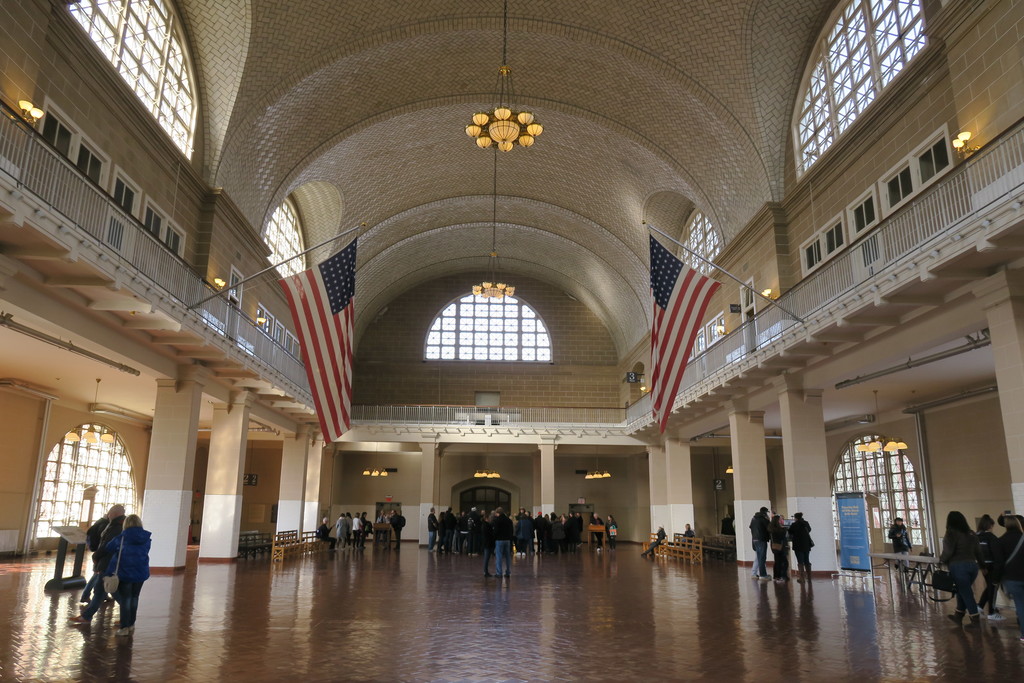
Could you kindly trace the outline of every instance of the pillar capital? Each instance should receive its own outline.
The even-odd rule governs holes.
[[[973,293],[985,309],[994,307],[1013,299],[1019,299],[1024,300],[1024,271],[1018,270],[1000,270],[1000,271],[976,283],[973,288]]]

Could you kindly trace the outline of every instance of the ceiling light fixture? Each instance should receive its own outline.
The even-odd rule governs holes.
[[[489,470],[476,470],[474,474],[474,478],[500,478],[501,475],[498,472]]]
[[[502,282],[497,281],[498,265],[498,253],[496,249],[497,205],[497,152],[494,152],[494,159],[492,205],[492,245],[489,257],[489,265],[491,276],[490,281],[484,281],[480,284],[472,287],[473,295],[487,299],[501,300],[506,296],[512,297],[515,292],[515,287]]]
[[[477,146],[483,149],[493,146],[504,152],[511,151],[514,146],[529,147],[533,145],[536,137],[542,134],[544,128],[530,111],[514,109],[515,99],[511,69],[508,65],[507,51],[508,41],[508,1],[504,0],[502,63],[498,71],[499,75],[496,87],[497,105],[488,111],[475,113],[470,124],[465,129],[467,135],[475,140]]]

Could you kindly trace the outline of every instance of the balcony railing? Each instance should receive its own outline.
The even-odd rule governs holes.
[[[625,418],[625,408],[578,407],[487,407],[457,405],[355,405],[353,409],[353,424],[404,424],[434,426],[496,426],[527,427],[534,425],[557,426],[620,426]]]
[[[103,248],[111,260],[127,266],[176,303],[186,308],[216,291],[184,261],[170,251],[133,216],[125,212],[107,195],[65,158],[47,144],[12,111],[4,107],[0,131],[0,173],[9,176],[20,189],[33,195],[45,204],[67,224],[75,226]],[[192,325],[198,328],[206,327],[230,339],[265,375],[287,379],[303,400],[309,400],[308,382],[303,364],[224,298],[215,298],[201,305],[192,312]]]
[[[965,221],[1024,185],[1024,123],[1019,123],[1000,138],[949,172],[907,205],[885,219],[868,235],[780,297],[779,302],[786,309],[806,320],[842,296],[848,294],[897,265],[930,249],[929,244],[959,228]],[[798,323],[776,306],[770,306],[723,338],[702,354],[693,358],[686,369],[675,403],[677,408],[686,390],[707,379],[753,352],[769,346]],[[650,421],[650,400],[645,397],[630,407],[629,424],[637,428]],[[647,417],[637,414],[645,408],[648,412]]]

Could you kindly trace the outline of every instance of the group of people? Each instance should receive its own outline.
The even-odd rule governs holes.
[[[317,531],[317,537],[329,544],[329,549],[334,550],[339,545],[343,548],[364,549],[367,538],[374,534],[374,523],[369,520],[366,512],[357,513],[354,517],[350,512],[342,512],[333,526],[333,537],[332,530],[328,523],[329,519],[325,517]],[[402,531],[407,523],[399,508],[380,512],[375,521],[379,524],[389,524],[394,538],[396,550],[400,550]],[[374,537],[375,543],[382,543],[387,541],[387,533],[379,530]],[[385,548],[390,548],[390,544],[385,544]]]
[[[752,573],[753,578],[765,581],[773,580],[777,583],[787,583],[790,579],[790,549],[795,554],[797,563],[798,581],[802,583],[811,581],[810,553],[814,543],[810,535],[811,527],[800,512],[794,513],[792,522],[787,524],[781,515],[769,511],[768,507],[761,507],[751,520],[749,526],[755,558]],[[767,571],[767,553],[769,546],[773,554],[773,575],[769,577]]]
[[[540,511],[534,516],[524,508],[520,508],[514,519],[509,518],[513,525],[512,541],[517,555],[527,555],[535,553],[553,554],[577,551],[582,545],[584,529],[584,516],[578,512],[560,515],[553,512],[547,515]],[[486,551],[486,525],[489,521],[493,525],[495,511],[489,514],[476,508],[457,514],[450,507],[438,515],[433,507],[428,516],[428,552],[478,555]],[[618,527],[613,515],[608,515],[606,522],[592,512],[588,528],[602,527],[603,531],[592,531],[592,540],[597,550],[601,550],[606,534],[608,539],[608,547],[614,550]]]
[[[151,533],[143,528],[141,518],[137,515],[126,515],[124,505],[113,505],[107,514],[90,527],[86,534],[87,544],[92,553],[93,572],[81,596],[81,602],[86,604],[80,615],[70,618],[71,624],[82,625],[90,624],[93,617],[105,603],[109,602],[106,577],[117,577],[117,588],[111,587],[113,599],[118,603],[120,611],[120,626],[116,636],[131,636],[134,632],[140,596],[143,584],[149,577],[149,554],[151,546]]]
[[[940,561],[946,565],[955,585],[956,609],[948,617],[957,624],[963,624],[966,616],[966,626],[978,626],[987,606],[987,618],[997,622],[1003,619],[995,605],[1000,585],[1014,603],[1020,630],[1020,640],[1024,644],[1024,546],[1024,517],[1017,515],[999,515],[998,524],[1006,530],[1000,537],[993,533],[997,523],[988,513],[981,517],[975,530],[971,529],[964,515],[958,511],[952,511],[947,514],[946,527]],[[985,586],[980,600],[976,600],[973,585],[980,572],[984,576]]]

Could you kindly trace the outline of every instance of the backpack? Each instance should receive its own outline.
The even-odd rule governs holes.
[[[394,526],[399,529],[405,528],[406,521],[403,515],[397,515]]]

